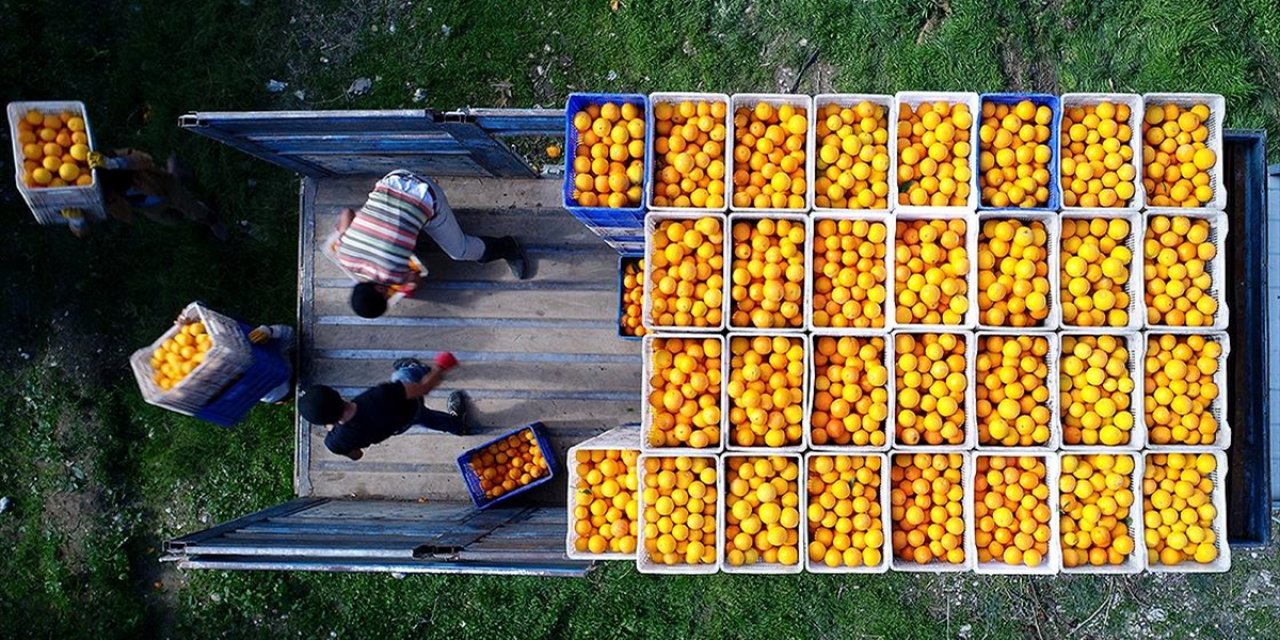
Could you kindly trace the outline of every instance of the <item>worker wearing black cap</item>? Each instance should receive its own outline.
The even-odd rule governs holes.
[[[299,413],[310,423],[331,426],[324,445],[332,452],[359,461],[363,456],[363,449],[406,431],[414,425],[458,435],[466,435],[466,395],[460,391],[451,392],[447,402],[447,413],[430,409],[424,403],[424,397],[441,383],[445,371],[456,363],[451,354],[443,353],[437,358],[437,366],[431,369],[417,360],[409,358],[398,360],[390,381],[370,388],[348,402],[335,389],[322,385],[313,385],[304,390],[298,400]]]

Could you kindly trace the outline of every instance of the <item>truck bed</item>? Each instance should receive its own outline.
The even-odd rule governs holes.
[[[389,377],[394,359],[410,356],[430,361],[438,351],[452,350],[462,363],[428,399],[428,406],[442,410],[449,391],[465,390],[472,399],[473,432],[463,438],[417,428],[368,449],[358,462],[330,453],[323,445],[325,429],[298,418],[295,487],[299,496],[452,500],[468,500],[454,461],[459,453],[515,426],[541,420],[561,454],[577,442],[617,425],[638,420],[641,365],[638,342],[617,338],[617,254],[559,206],[559,183],[552,180],[445,178],[439,180],[465,231],[474,235],[516,235],[534,264],[534,277],[521,283],[513,278],[504,263],[455,263],[434,246],[420,253],[430,273],[414,299],[403,300],[379,320],[356,317],[347,303],[352,282],[317,247],[331,232],[341,209],[361,207],[375,178],[305,178],[302,187],[300,247],[300,385],[327,384],[349,397]],[[564,503],[563,478],[533,494],[534,501]]]

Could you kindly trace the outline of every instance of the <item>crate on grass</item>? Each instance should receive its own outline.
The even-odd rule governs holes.
[[[65,147],[55,140],[47,140],[38,136],[30,143],[23,142],[20,122],[31,112],[59,118],[66,112],[83,120],[84,144],[89,151],[96,148],[87,110],[82,101],[31,101],[8,103],[7,110],[10,134],[13,146],[16,185],[18,190],[40,224],[48,225],[65,224],[67,220],[60,213],[66,209],[80,210],[86,218],[93,220],[105,219],[106,213],[102,191],[96,170],[87,170],[91,180],[88,185],[73,184],[57,186],[28,185],[24,177],[24,160],[38,160],[24,153],[24,148],[29,144],[39,145],[42,157],[47,144],[56,144],[62,154],[69,153],[70,147]],[[32,123],[31,127],[38,132],[43,126]]]
[[[194,415],[254,365],[254,355],[246,333],[237,321],[214,311],[196,301],[184,308],[177,322],[152,344],[133,353],[130,358],[130,364],[142,395],[148,403],[188,415]],[[192,348],[179,342],[196,342],[187,326],[200,327],[198,335],[207,335],[208,347],[197,362],[191,352],[183,356],[182,348]],[[181,366],[182,362],[196,365],[188,371],[174,377],[156,369],[157,358],[170,367]],[[163,380],[168,388],[161,385]]]
[[[979,204],[979,163],[978,138],[981,109],[978,93],[962,92],[899,92],[895,97],[899,123],[908,122],[917,117],[926,133],[950,128],[951,142],[935,139],[932,145],[924,146],[925,133],[917,137],[912,130],[911,138],[917,140],[913,146],[909,138],[898,138],[898,142],[907,141],[909,146],[896,148],[897,165],[892,174],[898,181],[898,199],[893,208],[898,212],[916,212],[933,208],[961,208],[975,211]],[[960,176],[944,176],[941,163],[950,163],[954,169],[967,169],[967,180],[961,171],[956,171]],[[968,123],[953,111],[956,106],[966,106]],[[944,104],[948,115],[942,116],[933,108]],[[951,192],[946,192],[944,179],[950,180]],[[968,186],[968,194],[958,187],[962,184]],[[967,140],[961,140],[960,132],[968,133]],[[957,152],[964,153],[962,162],[957,157]],[[958,197],[963,194],[963,203]],[[960,146],[963,141],[967,148]]]
[[[815,173],[809,187],[812,193],[810,199],[814,212],[847,212],[858,211],[888,214],[897,204],[896,136],[897,126],[897,103],[891,94],[820,94],[814,97],[809,134],[809,147],[814,155]],[[876,122],[875,109],[881,110],[883,121]],[[869,120],[874,124],[871,134],[863,124]],[[840,120],[836,128],[830,128],[832,116]],[[833,167],[839,172],[834,179],[827,172]],[[825,136],[819,136],[819,128],[830,132]],[[874,144],[864,143],[868,136]],[[883,145],[883,154],[877,149]],[[878,139],[882,132],[885,140]]]
[[[707,93],[659,92],[650,94],[646,134],[652,162],[645,168],[651,183],[645,190],[646,209],[654,211],[685,209],[703,209],[722,212],[727,208],[730,182],[734,173],[732,119],[728,113],[729,95]],[[688,155],[689,160],[676,160],[668,165],[666,158],[669,153]],[[697,134],[690,138],[691,131],[679,130],[690,125],[697,127]],[[671,127],[665,134],[659,127]],[[686,110],[692,105],[692,112],[681,110],[682,104]]]
[[[550,482],[556,475],[557,459],[551,442],[541,422],[534,422],[506,432],[479,446],[463,452],[457,459],[457,464],[473,504],[479,509],[485,509],[527,492],[534,488]],[[486,470],[483,456],[494,455],[496,463],[499,456],[507,458],[497,464],[503,464],[502,469],[508,469],[506,477],[516,485],[509,490],[499,482],[498,486],[488,491],[483,488],[481,476]],[[511,465],[511,455],[497,451],[504,445],[510,448],[530,450],[530,460],[521,462],[542,466],[541,471],[526,471]],[[545,465],[537,465],[538,455],[533,455],[532,451],[535,447]],[[471,465],[477,458],[481,458],[479,471]],[[512,470],[519,472],[512,477]]]

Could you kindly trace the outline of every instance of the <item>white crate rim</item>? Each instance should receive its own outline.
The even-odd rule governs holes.
[[[865,101],[885,108],[887,131],[891,137],[885,142],[889,161],[889,169],[886,178],[887,186],[886,201],[887,207],[883,208],[855,209],[851,208],[845,209],[818,206],[816,202],[817,152],[813,153],[815,174],[809,185],[810,195],[809,200],[813,213],[891,213],[896,206],[898,191],[896,175],[897,158],[896,151],[896,134],[894,130],[897,123],[898,107],[893,95],[887,94],[818,94],[813,97],[813,106],[811,113],[809,135],[809,149],[816,150],[819,142],[816,136],[817,114],[819,108],[824,108],[830,104],[835,104],[843,108],[851,107]]]
[[[807,257],[809,264],[806,274],[805,295],[808,302],[805,326],[808,333],[818,332],[834,334],[845,333],[852,335],[867,331],[886,334],[894,328],[895,318],[892,312],[895,307],[895,281],[893,269],[896,223],[892,213],[881,213],[870,211],[819,210],[816,210],[811,219],[810,251]],[[842,327],[820,327],[814,324],[814,282],[819,275],[813,267],[817,250],[816,241],[817,225],[824,220],[833,220],[837,222],[847,220],[853,221],[862,220],[872,224],[879,223],[885,226],[885,257],[883,261],[886,274],[885,281],[881,283],[885,290],[885,300],[882,306],[882,326],[864,328]]]
[[[725,214],[714,211],[679,210],[675,211],[653,212],[646,214],[643,228],[644,238],[644,260],[645,264],[642,300],[642,325],[649,333],[678,333],[719,332],[724,330],[728,322],[730,270],[729,250],[731,246],[730,230]],[[692,326],[686,327],[657,325],[652,318],[653,260],[653,236],[659,224],[666,220],[687,221],[696,221],[705,217],[713,217],[720,223],[723,237],[721,255],[724,262],[722,273],[723,282],[722,289],[721,321],[718,325],[703,327]]]
[[[895,364],[892,335],[867,330],[861,333],[829,333],[820,331],[808,335],[809,373],[809,388],[805,398],[805,415],[804,446],[806,451],[831,455],[860,455],[888,452],[894,440],[893,421],[895,417],[896,392],[893,387],[895,381],[892,376]],[[885,436],[885,444],[878,446],[840,445],[827,444],[818,445],[813,442],[812,432],[814,428],[812,424],[813,405],[816,394],[817,365],[814,356],[818,339],[831,338],[837,341],[845,337],[865,339],[881,339],[883,343],[881,358],[889,376],[884,386],[887,396],[887,414],[881,428]]]
[[[752,107],[758,102],[766,102],[775,107],[785,104],[806,109],[806,117],[810,123],[810,132],[806,133],[805,150],[805,175],[808,182],[805,191],[805,205],[801,208],[773,208],[761,209],[753,207],[737,207],[732,204],[732,197],[737,188],[732,183],[731,174],[727,174],[730,178],[726,192],[730,212],[797,213],[805,214],[813,209],[814,156],[810,143],[812,127],[813,100],[808,95],[794,94],[739,93],[730,96],[728,117],[731,121],[737,108],[745,103]],[[730,155],[737,142],[734,138],[729,138]]]
[[[1145,206],[1145,189],[1142,182],[1143,171],[1142,160],[1142,126],[1145,110],[1142,95],[1127,93],[1067,93],[1059,96],[1064,119],[1068,108],[1078,106],[1095,106],[1102,102],[1111,102],[1115,104],[1124,104],[1130,107],[1130,118],[1128,124],[1132,133],[1129,145],[1133,152],[1132,163],[1135,169],[1134,194],[1126,206],[1108,208],[1113,211],[1141,211]],[[1065,202],[1065,194],[1068,190],[1064,186],[1061,190],[1064,196],[1062,207],[1063,212],[1091,209],[1074,205],[1068,206]],[[1062,159],[1061,134],[1061,125],[1058,150],[1059,158]],[[1058,179],[1060,184],[1062,178],[1059,171]]]
[[[728,94],[718,93],[678,92],[653,92],[648,95],[649,108],[646,114],[646,150],[651,156],[651,161],[647,170],[650,175],[650,185],[643,193],[643,205],[646,211],[661,212],[687,210],[691,209],[709,212],[725,213],[728,206],[733,173],[733,118]],[[724,122],[726,137],[722,144],[722,154],[725,167],[725,174],[722,179],[724,183],[724,207],[684,208],[669,206],[657,206],[652,203],[653,193],[657,186],[658,156],[654,146],[655,125],[654,108],[660,103],[675,103],[684,100],[714,102],[724,102],[726,109]]]
[[[887,451],[808,451],[804,457],[804,491],[807,504],[808,498],[808,473],[814,458],[822,456],[835,458],[840,456],[869,458],[874,457],[881,460],[881,467],[877,475],[879,479],[878,498],[881,508],[880,522],[884,540],[880,550],[882,557],[881,562],[873,567],[863,566],[853,567],[828,567],[825,563],[812,561],[805,549],[804,562],[805,570],[810,573],[829,574],[852,573],[879,574],[888,572],[893,556],[891,534],[891,493],[889,476],[891,461]],[[811,543],[813,534],[808,520],[807,509],[804,517],[806,534]]]
[[[979,131],[981,123],[981,104],[979,94],[975,92],[924,92],[910,91],[897,93],[894,97],[895,112],[900,118],[901,108],[904,103],[913,107],[925,102],[945,101],[953,105],[962,103],[968,106],[972,121],[970,129],[970,152],[968,160],[971,171],[970,192],[965,204],[961,206],[939,207],[944,209],[955,210],[976,211],[979,207],[980,196],[979,183]],[[923,206],[895,203],[893,207],[895,212],[909,213],[938,208],[927,205]],[[897,180],[897,166],[896,161],[898,154],[895,141],[893,179]]]

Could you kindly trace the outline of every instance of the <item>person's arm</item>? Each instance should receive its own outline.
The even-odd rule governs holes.
[[[340,213],[336,226],[338,233],[343,234],[353,222],[356,213],[353,209],[345,208]]]
[[[418,399],[426,396],[429,392],[437,387],[443,380],[445,370],[441,367],[434,367],[422,380],[416,383],[403,383],[407,399]]]
[[[354,461],[359,461],[363,456],[363,449],[355,449],[344,455]]]

